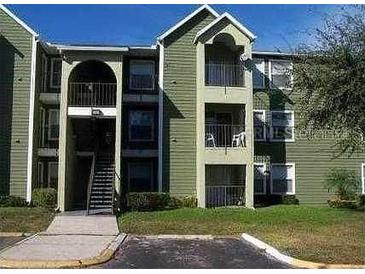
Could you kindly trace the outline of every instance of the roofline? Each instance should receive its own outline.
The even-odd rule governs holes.
[[[231,15],[228,13],[226,12],[217,18],[212,22],[197,33],[194,39],[194,44],[198,39],[199,37],[223,19],[226,18],[230,21],[241,31],[247,36],[248,36],[251,41],[254,41],[257,37],[250,31],[245,27]]]
[[[213,8],[206,4],[203,5],[190,14],[177,23],[175,25],[159,36],[157,38],[158,41],[161,41],[176,30],[187,22],[201,12],[201,11],[206,10],[207,10],[213,15],[217,18],[219,15]]]
[[[120,47],[114,46],[116,47],[110,46],[85,46],[79,45],[81,46],[71,45],[67,45],[57,44],[47,43],[47,45],[51,47],[55,47],[59,50],[74,51],[104,51],[121,52],[125,52],[129,51],[129,47]]]
[[[252,51],[252,54],[255,55],[261,55],[278,56],[295,56],[298,54],[285,53],[279,52],[263,51]]]
[[[2,10],[9,16],[19,24],[33,36],[36,37],[40,36],[39,35],[23,21],[19,18],[12,12],[2,4],[0,4],[0,9]]]

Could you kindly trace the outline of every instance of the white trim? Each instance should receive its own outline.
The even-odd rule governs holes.
[[[263,129],[264,127],[263,135],[263,139],[255,139],[254,137],[254,141],[260,142],[265,141],[266,141],[267,136],[266,129],[266,110],[260,109],[254,109],[253,112],[254,112],[253,115],[255,115],[255,111],[257,114],[258,112],[263,114],[263,124],[264,122]],[[255,123],[254,126],[255,128]]]
[[[361,178],[362,183],[361,186],[362,184],[362,189],[361,193],[364,194],[365,194],[365,163],[363,164],[361,164]]]
[[[158,116],[158,168],[158,191],[162,193],[163,185],[163,123],[164,93],[164,47],[163,43],[158,42],[159,50],[159,79],[158,83],[159,89],[159,93]]]
[[[266,76],[265,71],[265,59],[261,58],[254,58],[253,61],[255,68],[256,66],[255,62],[258,61],[260,61],[263,66],[262,77],[262,85],[260,86],[254,86],[254,84],[252,80],[253,86],[253,89],[264,89],[265,87],[266,82],[265,79]],[[252,71],[252,78],[253,80],[253,74],[254,74]]]
[[[128,141],[133,142],[152,142],[155,140],[155,136],[154,132],[155,128],[155,114],[153,110],[129,110],[128,115]],[[131,135],[131,128],[132,124],[131,123],[131,113],[134,113],[132,112],[136,112],[147,113],[152,114],[152,121],[151,138],[149,139],[133,139]]]
[[[29,114],[28,137],[28,157],[27,162],[27,188],[26,199],[29,203],[31,200],[32,185],[33,163],[33,145],[34,123],[35,99],[35,87],[36,69],[37,45],[38,41],[36,40],[36,36],[33,36],[32,43],[31,71],[30,84],[30,94],[29,98],[30,102],[29,109]]]
[[[9,16],[19,24],[26,30],[34,37],[38,37],[39,35],[24,22],[8,9],[4,6],[5,5],[0,4],[0,9],[1,9]]]
[[[292,90],[292,88],[290,87],[274,87],[272,81],[272,62],[283,62],[290,63],[290,66],[292,69],[293,65],[293,64],[291,60],[285,59],[270,59],[268,60],[269,66],[269,88],[271,89],[275,89],[275,90],[279,89],[284,90]],[[293,82],[293,74],[290,74],[291,78],[290,81],[292,85]]]
[[[295,191],[296,179],[296,172],[295,163],[272,163],[271,166],[270,186],[271,194],[284,195],[295,195],[296,189]],[[273,190],[273,181],[272,170],[274,166],[292,166],[293,168],[293,179],[292,192],[281,193],[275,192]]]
[[[99,110],[101,113],[101,115],[97,117],[99,118],[107,118],[112,117],[110,118],[116,117],[116,112],[117,112],[115,107],[111,108],[107,108],[83,107],[68,107],[67,114],[68,116],[73,117],[79,117],[81,118],[90,117],[94,116],[92,114],[93,110]]]
[[[48,112],[48,133],[47,131],[48,137],[48,141],[56,141],[60,138],[59,137],[55,138],[56,137],[51,137],[51,131],[53,123],[51,126],[51,115],[52,113],[56,113],[57,116],[58,114],[58,126],[60,126],[59,120],[60,118],[60,110],[58,109],[49,109]]]
[[[260,193],[261,192],[255,192],[254,190],[254,195],[266,195],[267,191],[266,178],[265,174],[263,180],[263,185],[264,191]],[[255,162],[254,165],[254,169],[256,165],[257,166],[263,166],[263,167],[266,172],[266,163],[260,162]],[[255,182],[255,176],[254,178],[254,184]],[[255,186],[254,187],[255,189]]]
[[[295,118],[294,111],[292,110],[279,110],[277,111],[271,111],[270,132],[270,141],[273,142],[295,142]],[[292,115],[292,125],[290,125],[292,128],[292,138],[290,139],[274,139],[273,136],[273,123],[272,114],[274,113],[291,113]]]
[[[51,65],[50,82],[50,87],[53,88],[60,88],[61,86],[61,79],[60,81],[60,85],[54,85],[53,81],[54,67],[54,62],[57,61],[61,61],[60,80],[62,76],[62,59],[57,57],[58,58],[52,58],[51,61]]]
[[[54,164],[57,166],[57,170],[59,168],[58,166],[58,162],[56,161],[50,161],[48,162],[47,177],[48,177],[47,180],[47,187],[49,188],[51,183],[50,180],[51,179],[50,172],[50,167],[53,163]],[[58,175],[58,170],[57,173]]]
[[[194,39],[193,43],[197,43],[196,42],[201,35],[202,35],[215,25],[225,18],[227,19],[235,26],[252,41],[254,41],[257,37],[250,31],[239,22],[231,15],[229,13],[225,12],[220,16],[197,33]]]
[[[129,90],[148,90],[152,91],[155,90],[155,62],[154,60],[142,59],[131,59],[129,65],[129,81],[128,86]],[[143,63],[147,64],[148,63],[152,64],[152,68],[153,68],[151,76],[152,76],[152,88],[135,88],[131,87],[131,66],[134,64],[139,64],[137,63],[143,64]]]
[[[255,55],[262,55],[279,56],[285,56],[289,57],[296,56],[295,54],[285,53],[278,52],[264,51],[252,51],[252,54]]]
[[[212,8],[208,5],[206,4],[201,6],[193,12],[184,18],[172,27],[162,34],[156,39],[159,41],[161,41],[176,30],[187,22],[198,14],[202,11],[205,10],[209,11],[214,17],[219,17],[219,14]]]
[[[58,50],[63,51],[104,51],[121,52],[125,52],[129,51],[129,48],[127,47],[120,47],[114,46],[116,47],[108,46],[86,46],[79,45],[81,46],[73,45],[67,45],[55,44],[47,43],[51,46],[52,46],[56,47]]]

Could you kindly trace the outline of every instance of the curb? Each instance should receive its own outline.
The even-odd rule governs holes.
[[[34,234],[34,233],[18,232],[0,232],[0,237],[28,237]]]
[[[212,235],[185,235],[167,234],[160,234],[158,235],[144,235],[143,237],[147,238],[148,239],[183,239],[192,240],[196,239],[201,240],[210,240],[214,239],[214,236]]]
[[[25,269],[33,268],[31,269],[62,268],[81,268],[85,267],[99,264],[104,263],[110,260],[113,256],[118,248],[123,242],[128,235],[121,233],[111,242],[107,248],[103,250],[100,254],[94,257],[78,260],[55,260],[49,261],[37,260],[28,260],[30,261],[22,260],[16,260],[0,259],[0,268],[10,268]]]
[[[317,269],[365,269],[365,265],[343,264],[334,264],[318,263],[297,259],[283,254],[279,251],[273,247],[258,239],[248,234],[244,233],[240,236],[252,245],[264,251],[269,255],[275,258],[280,261],[290,265],[298,268]]]

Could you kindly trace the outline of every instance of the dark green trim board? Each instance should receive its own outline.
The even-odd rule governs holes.
[[[30,87],[31,79],[32,48],[33,36],[17,22],[0,8],[0,112],[0,180],[0,193],[26,197],[27,177],[28,130],[29,126]]]

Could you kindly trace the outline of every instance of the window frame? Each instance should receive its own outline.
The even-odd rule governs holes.
[[[47,174],[47,187],[49,188],[51,185],[51,174],[50,170],[51,165],[56,165],[57,167],[57,172],[58,170],[58,162],[56,161],[49,161],[48,164],[47,169],[48,167]],[[58,175],[57,178],[58,180]],[[57,186],[58,188],[58,183]]]
[[[293,62],[287,59],[269,59],[268,64],[269,62],[269,85],[270,89],[273,89],[278,90],[276,89],[285,90],[292,90],[292,86],[294,78],[292,73],[290,76],[290,87],[276,87],[273,85],[272,78],[272,62],[289,62],[290,64],[291,70],[293,67]]]
[[[58,57],[56,58],[51,58],[51,65],[50,82],[50,87],[53,88],[59,88],[61,87],[62,79],[62,58],[58,58]],[[61,63],[60,80],[60,85],[55,85],[53,82],[54,68],[54,64],[56,61],[60,61]]]
[[[270,141],[273,142],[295,142],[295,117],[294,110],[274,110],[276,111],[271,111],[270,132]],[[291,124],[292,130],[292,138],[290,139],[276,139],[274,138],[273,123],[273,113],[288,113],[292,114],[292,126]]]
[[[253,118],[255,118],[255,113],[259,112],[263,114],[263,119],[264,117],[263,121],[264,125],[263,126],[264,129],[263,134],[263,139],[258,139],[254,138],[254,141],[261,142],[265,142],[267,140],[266,123],[266,110],[260,109],[254,109],[253,112]],[[255,129],[255,124],[253,125],[254,127],[254,131]]]
[[[255,185],[254,188],[254,195],[266,195],[267,193],[267,188],[266,175],[264,175],[263,183],[263,187],[264,191],[262,192],[256,192],[255,189]],[[263,167],[266,172],[267,168],[267,167],[266,163],[260,162],[262,163],[258,162],[255,162],[254,165],[254,169],[256,165],[257,166],[263,166]],[[255,176],[254,178],[254,184],[255,182]],[[255,172],[254,173],[255,175]]]
[[[296,170],[295,163],[271,163],[270,182],[270,188],[271,194],[278,195],[295,195],[296,193]],[[293,168],[293,179],[292,188],[292,192],[281,193],[275,192],[274,191],[273,184],[273,180],[272,171],[274,166],[292,166]]]
[[[130,110],[128,114],[128,141],[133,142],[153,142],[155,139],[155,132],[154,134],[155,128],[155,112],[152,110]],[[136,139],[132,138],[131,131],[132,126],[131,121],[131,117],[133,112],[140,112],[151,113],[152,115],[152,119],[151,134],[151,138],[149,139]]]
[[[154,176],[153,163],[152,161],[139,161],[137,162],[129,162],[127,163],[128,173],[128,190],[132,189],[131,188],[131,178],[132,180],[131,173],[131,165],[136,164],[148,164],[150,168],[150,191],[153,191]]]
[[[265,79],[266,75],[265,70],[265,59],[263,58],[254,58],[253,61],[255,68],[256,66],[255,61],[261,61],[262,66],[263,64],[263,68],[262,85],[260,86],[256,86],[255,87],[254,82],[252,79],[252,82],[253,89],[264,89],[266,86]],[[254,79],[253,74],[254,74],[252,71],[252,78],[253,80]]]
[[[141,90],[146,90],[151,91],[155,90],[155,78],[156,70],[155,66],[156,66],[155,60],[133,59],[129,61],[129,81],[128,86],[129,90],[134,90],[132,91]],[[152,69],[153,67],[152,74],[152,88],[133,88],[131,85],[132,81],[131,80],[131,68],[133,64],[137,64],[139,63],[148,63],[152,64]]]
[[[51,137],[51,128],[52,130],[51,123],[51,113],[58,113],[58,118],[59,120],[60,118],[60,110],[58,109],[49,109],[48,112],[48,129],[47,127],[48,135],[48,141],[55,141],[59,140],[59,135],[57,138]],[[58,128],[59,126],[60,128],[60,124],[58,119]]]
[[[47,89],[48,73],[48,59],[46,55],[44,54],[42,54],[42,64],[41,62],[42,70],[42,74],[43,72],[42,79],[42,91],[40,92],[47,93]]]
[[[361,166],[361,170],[362,186],[362,194],[365,194],[365,163],[362,163]]]

